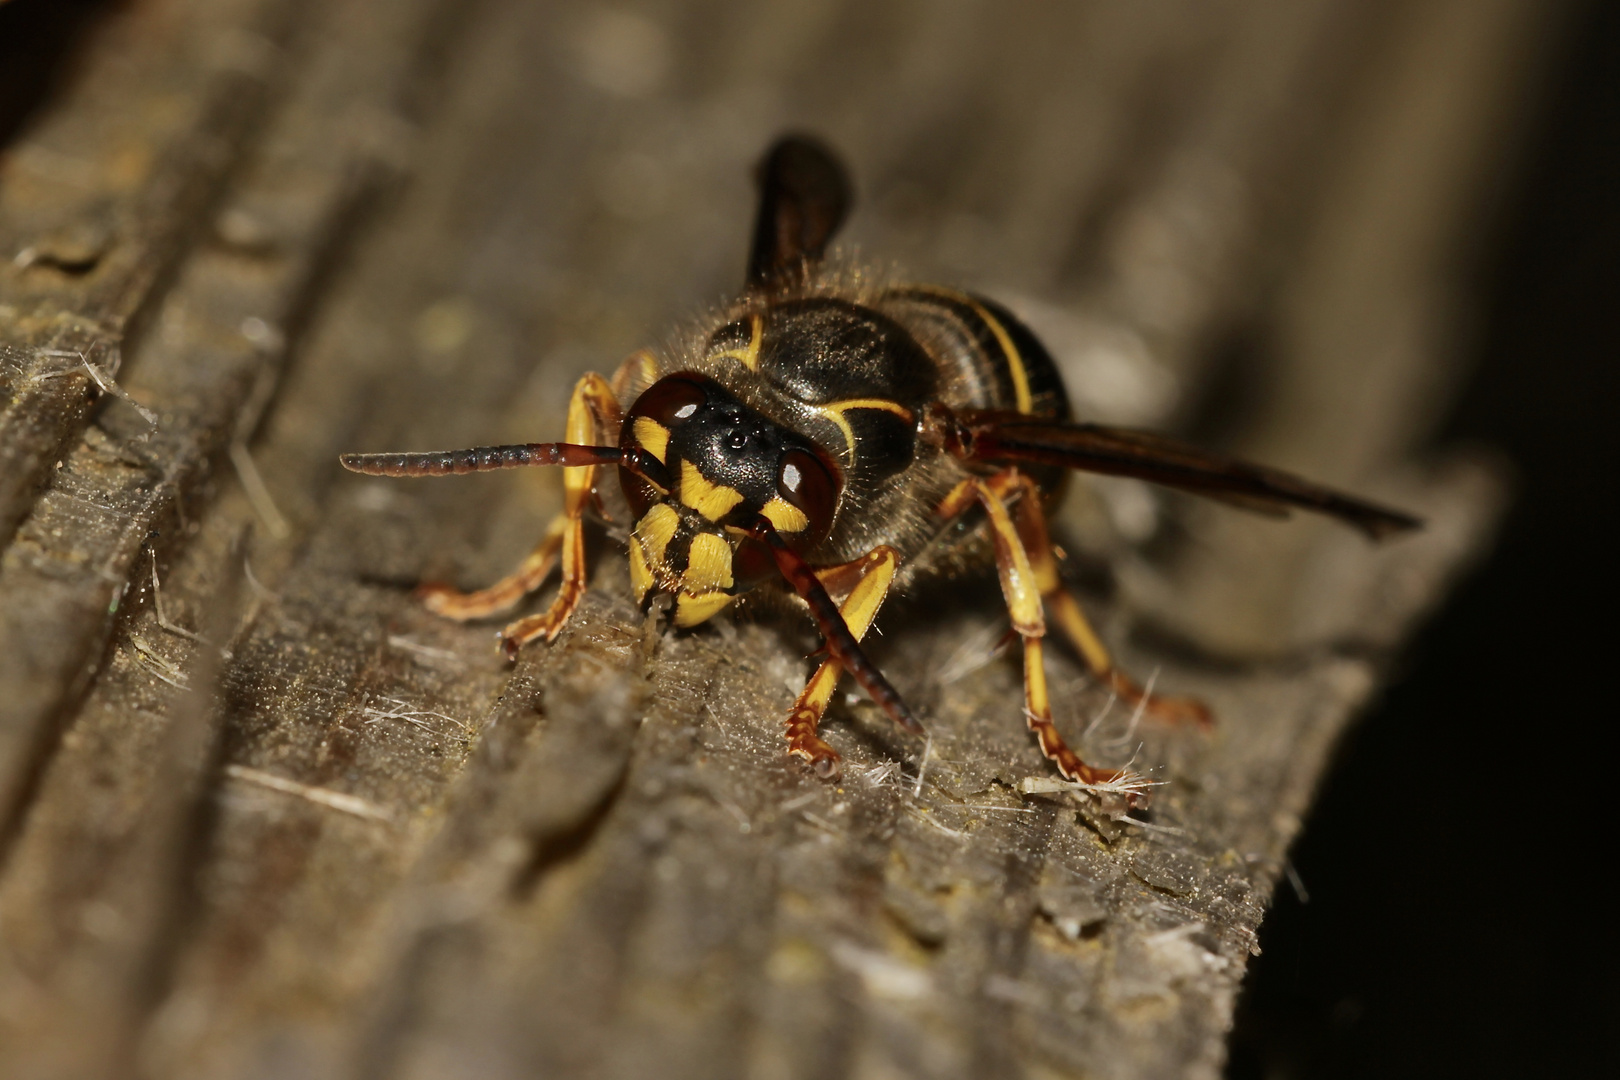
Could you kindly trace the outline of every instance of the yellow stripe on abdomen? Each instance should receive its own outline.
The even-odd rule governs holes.
[[[972,295],[943,287],[922,285],[909,287],[910,291],[926,295],[931,294],[969,307],[991,332],[1003,354],[1013,386],[1016,411],[1027,414],[1033,413],[1033,402],[1027,367],[1021,353],[1001,321]]]

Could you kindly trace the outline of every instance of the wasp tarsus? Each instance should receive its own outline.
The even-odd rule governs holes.
[[[570,402],[564,441],[430,453],[343,455],[345,468],[380,476],[435,476],[531,465],[564,466],[565,509],[517,571],[487,589],[467,594],[440,584],[419,590],[428,608],[453,619],[477,619],[505,613],[560,569],[561,587],[547,611],[508,624],[500,638],[509,657],[535,638],[553,639],[575,610],[587,584],[582,524],[604,466],[614,466],[634,523],[627,549],[632,587],[644,608],[666,596],[675,626],[696,626],[755,589],[786,589],[800,598],[824,639],[826,654],[787,715],[788,750],[824,778],[837,776],[839,756],[817,730],[840,678],[847,671],[894,722],[918,735],[924,728],[860,646],[889,591],[976,556],[993,561],[1024,657],[1025,716],[1042,752],[1065,777],[1136,806],[1147,804],[1147,783],[1131,772],[1091,766],[1066,745],[1053,722],[1043,656],[1049,620],[1099,680],[1128,703],[1169,721],[1208,726],[1210,711],[1197,700],[1151,695],[1119,669],[1059,577],[1045,512],[1070,469],[1136,477],[1276,514],[1297,508],[1331,515],[1377,538],[1418,527],[1417,519],[1268,468],[1212,454],[1159,435],[1074,422],[1058,369],[1033,333],[1006,309],[983,297],[938,286],[881,283],[824,268],[824,255],[851,204],[851,185],[835,156],[817,140],[792,135],[774,144],[759,166],[760,203],[742,293],[706,330],[662,354],[638,351],[609,380],[592,373],[579,381]]]

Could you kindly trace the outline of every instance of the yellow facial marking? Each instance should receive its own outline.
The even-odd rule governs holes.
[[[849,456],[853,460],[855,455],[856,441],[852,428],[844,414],[849,409],[874,409],[891,412],[907,423],[912,423],[913,413],[893,400],[874,399],[848,399],[829,403],[818,408],[821,414],[838,425],[845,439]]]
[[[792,533],[801,532],[809,526],[808,518],[800,509],[791,505],[778,495],[766,503],[761,512],[779,532]]]
[[[748,346],[744,349],[730,349],[715,355],[719,358],[729,358],[737,360],[750,370],[758,371],[763,328],[763,320],[760,314],[754,314],[750,316],[751,338]]]
[[[732,488],[717,485],[706,479],[690,461],[683,461],[681,466],[680,497],[683,503],[712,521],[717,521],[723,517],[743,499],[742,494]]]
[[[658,503],[651,507],[637,524],[634,538],[643,552],[647,566],[658,566],[664,562],[665,551],[679,524],[679,516],[673,508],[664,503]]]
[[[677,597],[673,621],[677,627],[691,627],[704,622],[729,604],[733,598],[729,593],[715,592],[702,595],[695,595],[683,592]]]
[[[655,583],[642,551],[641,544],[633,541],[628,547],[629,569],[632,587],[638,603],[642,602]]]
[[[634,421],[633,430],[636,442],[661,462],[665,461],[666,453],[671,431],[648,416],[639,416]]]
[[[714,533],[698,533],[693,539],[689,552],[688,565],[682,580],[683,589],[693,593],[701,593],[730,588],[734,581],[732,570],[732,548],[724,538]]]

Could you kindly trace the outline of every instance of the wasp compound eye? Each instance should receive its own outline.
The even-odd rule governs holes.
[[[638,471],[620,466],[621,484],[632,509],[638,518],[655,501],[668,495],[673,482],[669,455],[672,433],[683,427],[710,402],[712,383],[700,376],[683,373],[661,379],[642,394],[630,409],[621,432],[621,449],[626,452],[641,452],[653,460]]]
[[[644,416],[668,428],[679,424],[695,415],[710,399],[708,381],[696,376],[678,375],[665,378],[656,383],[641,395],[632,410],[632,416]]]
[[[819,458],[811,452],[795,448],[784,453],[779,463],[777,489],[779,497],[804,515],[806,523],[802,530],[809,537],[822,538],[830,531],[839,489],[838,482]]]

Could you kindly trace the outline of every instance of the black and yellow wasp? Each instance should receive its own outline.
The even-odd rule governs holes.
[[[1337,516],[1374,537],[1416,527],[1417,520],[1266,468],[1219,457],[1156,435],[1075,422],[1055,363],[1027,327],[991,300],[941,287],[889,283],[823,266],[823,253],[851,205],[849,182],[833,154],[812,139],[788,136],[773,146],[759,167],[761,199],[743,294],[683,347],[632,354],[611,380],[588,373],[573,390],[564,441],[437,452],[344,455],[346,469],[378,476],[431,476],[535,465],[564,466],[566,507],[516,573],[480,592],[425,585],[422,591],[430,610],[461,621],[505,613],[561,566],[561,588],[546,612],[513,621],[502,633],[508,656],[535,638],[554,639],[581,601],[587,581],[583,526],[602,466],[615,466],[633,527],[628,545],[631,583],[644,610],[657,595],[671,596],[676,626],[697,626],[751,590],[786,589],[803,601],[826,643],[826,656],[787,715],[788,749],[825,777],[837,775],[839,754],[818,735],[818,725],[845,670],[898,725],[920,734],[920,723],[859,645],[888,593],[993,557],[1014,629],[1024,642],[1025,714],[1044,754],[1071,780],[1094,784],[1125,783],[1126,773],[1090,766],[1065,744],[1053,724],[1042,653],[1049,617],[1095,675],[1126,701],[1141,703],[1145,692],[1116,667],[1059,577],[1045,515],[1068,469],[1136,477],[1274,511],[1297,507]],[[1147,704],[1164,717],[1208,723],[1197,701],[1160,697]]]

